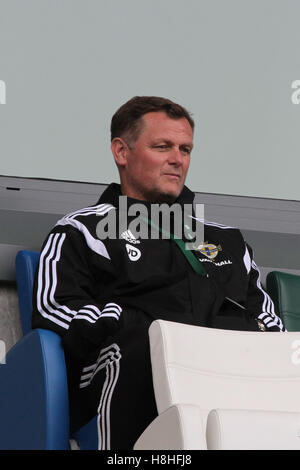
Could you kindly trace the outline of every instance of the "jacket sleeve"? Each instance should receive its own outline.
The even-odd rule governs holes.
[[[253,252],[250,246],[246,242],[244,261],[249,277],[248,289],[246,306],[247,310],[258,322],[260,329],[267,331],[286,331],[282,321],[276,313],[274,304],[270,296],[264,289],[261,284],[260,272],[253,258]]]
[[[55,227],[45,241],[42,247],[39,265],[35,277],[33,293],[33,309],[32,324],[33,328],[44,328],[53,330],[62,336],[64,346],[71,354],[81,359],[96,349],[104,341],[120,328],[122,319],[122,307],[112,299],[106,299],[104,292],[96,297],[95,292],[99,289],[93,276],[91,266],[91,251],[82,232],[72,227]],[[103,256],[99,255],[104,264],[110,262],[103,249]]]

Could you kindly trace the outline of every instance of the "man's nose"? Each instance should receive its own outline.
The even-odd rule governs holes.
[[[168,159],[169,163],[174,165],[174,164],[178,165],[178,166],[182,164],[183,160],[183,156],[181,151],[179,148],[173,147],[168,156],[169,157]]]

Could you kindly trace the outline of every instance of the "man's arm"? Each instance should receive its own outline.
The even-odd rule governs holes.
[[[95,300],[95,291],[101,286],[97,286],[91,268],[91,249],[86,242],[85,236],[78,230],[72,227],[63,227],[57,226],[49,235],[43,245],[38,268],[36,273],[33,296],[33,317],[32,322],[33,328],[44,328],[53,330],[62,336],[64,347],[73,355],[82,358],[100,346],[102,342],[120,328],[122,313],[122,307],[112,299],[105,299],[105,292],[97,297],[98,301]],[[103,256],[103,265],[111,262]],[[97,255],[100,259],[102,261],[101,255]]]
[[[274,304],[270,296],[263,288],[261,284],[260,273],[258,268],[253,258],[253,252],[250,246],[246,242],[244,262],[249,275],[249,279],[247,301],[246,308],[258,321],[264,331],[286,331],[282,321],[276,313]]]

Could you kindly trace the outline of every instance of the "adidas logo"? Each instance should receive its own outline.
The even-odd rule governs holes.
[[[130,230],[126,230],[120,235],[122,238],[130,243],[135,244],[139,244],[140,242],[140,240],[137,240]]]

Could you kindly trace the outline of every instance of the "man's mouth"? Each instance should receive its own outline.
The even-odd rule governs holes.
[[[165,177],[166,176],[175,180],[179,180],[180,179],[180,175],[171,173],[165,173]]]

